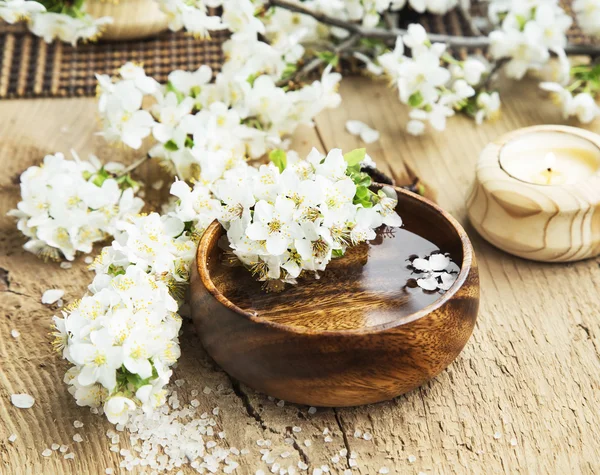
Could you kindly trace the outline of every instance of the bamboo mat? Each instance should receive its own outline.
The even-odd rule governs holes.
[[[196,40],[189,34],[167,32],[150,39],[125,42],[102,42],[73,46],[59,42],[47,44],[40,38],[33,36],[21,25],[1,25],[0,26],[0,98],[94,96],[96,89],[95,73],[113,75],[120,66],[129,60],[144,64],[147,74],[162,82],[166,82],[167,74],[175,69],[194,70],[204,63],[218,71],[223,60],[221,46],[227,37],[227,32],[215,32],[210,40]],[[473,3],[469,12],[458,8],[443,16],[418,14],[410,11],[403,11],[399,26],[405,27],[410,23],[418,21],[430,32],[462,36],[473,36],[481,34],[472,18],[485,15],[487,2],[479,1]],[[574,25],[569,32],[569,41],[574,44],[588,44],[592,42]],[[570,1],[564,0],[563,5],[571,15]]]
[[[12,26],[0,28],[1,67],[0,72],[0,98],[94,96],[96,89],[95,73],[113,75],[119,67],[129,60],[144,64],[148,75],[153,77],[160,82],[166,82],[167,74],[175,69],[194,70],[204,63],[210,66],[217,71],[223,61],[221,46],[226,37],[226,33],[214,33],[210,40],[197,40],[188,34],[167,32],[151,39],[125,42],[104,42],[81,44],[76,47],[56,41],[50,44],[20,28]]]

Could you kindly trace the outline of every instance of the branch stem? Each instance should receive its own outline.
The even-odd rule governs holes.
[[[137,160],[125,168],[119,173],[116,176],[116,178],[120,178],[126,175],[134,170],[150,159],[150,157],[147,153],[145,156]]]
[[[298,3],[294,3],[288,0],[270,0],[270,5],[288,10],[297,13],[308,15],[322,23],[344,29],[349,32],[357,35],[362,38],[368,38],[384,40],[394,40],[399,36],[403,36],[407,34],[407,30],[399,28],[367,28],[359,24],[332,17],[304,6]],[[478,36],[466,37],[429,33],[428,36],[432,42],[437,42],[444,43],[450,47],[471,49],[486,48],[490,45],[490,39],[486,36]],[[595,56],[600,55],[600,48],[593,45],[582,45],[568,44],[565,48],[565,53],[573,55],[588,55]]]

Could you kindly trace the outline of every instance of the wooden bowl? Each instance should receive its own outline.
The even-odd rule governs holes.
[[[266,394],[291,402],[316,406],[352,406],[387,400],[418,387],[441,372],[457,357],[471,335],[477,316],[479,301],[479,279],[474,252],[466,233],[457,221],[433,203],[415,194],[396,188],[398,195],[398,210],[404,221],[403,233],[421,235],[450,256],[461,268],[457,280],[449,290],[424,308],[413,312],[400,294],[410,290],[405,288],[406,276],[398,280],[397,275],[406,273],[406,258],[412,251],[400,246],[407,255],[404,259],[386,250],[390,242],[381,234],[373,245],[364,244],[350,249],[342,259],[333,260],[318,281],[310,277],[296,286],[290,286],[282,292],[259,295],[259,312],[241,308],[226,296],[247,291],[252,295],[260,286],[245,269],[228,267],[221,263],[218,241],[224,232],[217,222],[212,223],[201,239],[191,277],[191,301],[192,315],[205,349],[219,365],[233,377]],[[385,265],[385,272],[377,274],[378,265]],[[418,287],[410,291],[425,292]]]
[[[157,2],[153,0],[119,0],[115,3],[109,0],[87,0],[85,4],[87,13],[96,18],[108,16],[113,18],[113,23],[106,26],[100,38],[101,40],[122,41],[147,38],[168,30],[168,16],[161,11]]]

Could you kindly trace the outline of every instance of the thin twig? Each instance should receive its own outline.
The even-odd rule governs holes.
[[[148,154],[143,157],[139,159],[125,168],[119,173],[116,176],[116,178],[120,178],[126,175],[134,170],[140,166],[148,160],[149,160],[150,156]]]
[[[297,3],[293,3],[288,0],[270,0],[270,5],[286,9],[290,11],[311,16],[319,22],[344,29],[351,33],[357,34],[362,38],[370,38],[384,40],[394,40],[399,36],[403,36],[407,34],[407,30],[399,28],[381,29],[383,28],[366,28],[359,24],[332,17]],[[489,37],[483,36],[466,37],[429,33],[428,36],[432,42],[437,42],[444,43],[450,47],[473,49],[480,48],[487,48],[490,44]],[[596,56],[600,54],[600,48],[593,45],[579,45],[569,44],[564,48],[567,54],[578,55],[576,54]]]
[[[299,69],[290,77],[281,80],[276,84],[279,88],[302,77],[307,75],[322,64],[325,63],[323,59],[316,57]],[[336,54],[338,54],[351,47],[352,47],[359,38],[355,33],[334,47],[332,51]]]

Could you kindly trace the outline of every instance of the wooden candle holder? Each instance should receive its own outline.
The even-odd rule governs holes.
[[[318,406],[351,406],[387,400],[418,387],[441,372],[457,357],[471,335],[476,319],[479,301],[479,279],[474,253],[468,237],[457,221],[434,204],[416,194],[398,188],[398,209],[404,221],[404,227],[448,252],[461,269],[453,286],[430,305],[413,313],[399,310],[396,301],[383,300],[375,301],[363,286],[363,269],[368,253],[350,252],[343,258],[332,261],[316,284],[288,289],[278,294],[270,294],[273,304],[258,313],[244,310],[228,299],[220,289],[244,285],[221,261],[218,242],[224,231],[217,221],[202,236],[191,278],[191,309],[200,339],[206,350],[221,367],[236,379],[269,395],[292,402]],[[388,277],[369,284],[382,294],[402,288],[406,282],[395,279],[392,266]],[[385,324],[363,321],[357,316],[366,313],[384,315]],[[397,262],[398,269],[408,263]]]
[[[119,0],[115,2],[108,0],[87,0],[85,4],[87,13],[96,18],[107,16],[113,17],[113,23],[106,26],[100,38],[101,40],[120,41],[146,38],[168,30],[168,17],[160,9],[158,3],[153,0]]]
[[[482,151],[477,167],[475,183],[467,202],[468,214],[472,224],[481,236],[495,246],[511,254],[528,259],[547,262],[569,262],[594,257],[600,255],[600,175],[596,174],[581,183],[550,186],[527,183],[514,178],[501,167],[499,154],[507,143],[532,132],[557,132],[578,136],[600,148],[600,136],[579,128],[551,125],[542,125],[520,129],[500,137]]]

